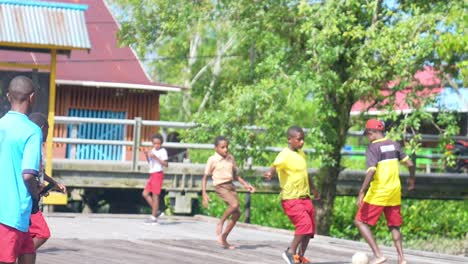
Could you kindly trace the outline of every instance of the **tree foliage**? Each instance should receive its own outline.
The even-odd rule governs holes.
[[[163,81],[189,84],[191,101],[205,105],[191,108],[191,120],[203,125],[186,134],[186,140],[207,141],[220,133],[227,135],[238,148],[234,148],[236,157],[242,161],[249,157],[265,162],[264,146],[286,145],[284,130],[293,124],[309,127],[306,144],[316,150],[313,154],[320,162],[321,169],[317,181],[325,202],[323,207],[318,210],[318,232],[327,234],[330,228],[338,174],[341,169],[341,150],[346,141],[348,131],[353,125],[362,126],[365,117],[353,119],[349,113],[353,105],[361,99],[387,113],[383,118],[393,123],[390,134],[398,139],[408,132],[419,133],[423,122],[433,123],[447,140],[458,131],[455,118],[442,110],[438,116],[423,111],[425,106],[433,102],[430,97],[421,96],[434,87],[424,87],[414,77],[416,72],[429,67],[439,74],[444,86],[465,83],[467,38],[464,32],[467,22],[462,1],[364,1],[360,0],[336,1],[286,1],[272,0],[256,1],[248,0],[226,1],[164,1],[160,0],[132,1],[118,0],[119,4],[132,15],[123,23],[121,36],[126,44],[136,45],[141,55],[155,54],[168,57],[179,56],[184,60],[158,60],[153,63]],[[396,94],[406,92],[406,102],[413,112],[403,115],[393,110]],[[211,63],[217,57],[222,59],[222,70],[216,75]],[[195,59],[191,56],[196,36],[200,38]],[[418,149],[420,137],[409,139],[409,145]],[[263,133],[243,129],[252,125],[264,128]],[[233,40],[228,53],[219,51],[229,40]],[[202,72],[203,78],[197,74],[207,65],[211,67],[211,71]]]

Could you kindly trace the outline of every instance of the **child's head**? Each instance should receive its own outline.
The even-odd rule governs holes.
[[[34,123],[40,127],[42,131],[43,139],[44,143],[47,139],[48,135],[48,129],[49,127],[47,117],[45,114],[38,112],[34,112],[29,115],[29,119]]]
[[[371,142],[377,139],[379,139],[383,137],[383,135],[385,127],[384,123],[382,121],[375,119],[371,119],[366,122],[366,124],[364,134],[367,136],[369,141]]]
[[[227,138],[223,136],[217,136],[214,141],[215,151],[220,155],[224,157],[227,156],[228,152],[228,146],[229,142]]]
[[[158,133],[156,134],[154,134],[151,138],[152,143],[154,148],[157,150],[159,150],[164,141],[162,135]]]
[[[292,126],[288,128],[287,133],[288,142],[289,146],[292,150],[296,151],[302,148],[304,144],[304,132],[302,128],[298,126]]]

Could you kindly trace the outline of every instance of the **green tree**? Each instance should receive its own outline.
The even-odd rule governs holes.
[[[229,73],[223,74],[225,61],[230,59],[229,54],[238,42],[239,36],[231,25],[231,21],[227,20],[224,9],[220,7],[220,3],[206,0],[189,2],[182,0],[167,1],[163,0],[112,0],[111,3],[117,7],[121,25],[119,36],[122,45],[130,45],[135,48],[140,58],[154,57],[153,61],[149,60],[149,64],[155,80],[180,85],[186,88],[181,96],[172,94],[166,97],[165,104],[162,110],[162,114],[173,119],[189,121],[192,113],[202,111],[213,97],[217,94],[216,89],[218,85]]]
[[[253,1],[249,0],[227,1],[170,1],[119,1],[135,8],[141,3],[142,15],[136,11],[122,29],[122,35],[128,44],[136,43],[150,52],[153,44],[158,55],[167,49],[168,53],[189,55],[193,37],[179,37],[180,33],[192,36],[197,32],[202,32],[206,42],[202,45],[209,53],[214,51],[219,38],[225,36],[221,43],[228,43],[229,36],[237,36],[231,50],[235,56],[226,64],[225,76],[211,86],[209,78],[199,83],[201,88],[192,87],[192,99],[205,103],[202,107],[192,108],[193,120],[202,125],[189,133],[188,138],[198,141],[207,141],[217,134],[224,134],[231,137],[235,153],[241,161],[253,156],[258,162],[271,162],[271,155],[265,154],[264,146],[285,144],[284,130],[293,123],[309,128],[306,144],[315,150],[312,154],[320,163],[320,173],[316,180],[325,203],[318,211],[318,233],[329,234],[338,177],[341,168],[341,150],[345,143],[348,131],[354,124],[362,126],[364,118],[352,119],[349,111],[359,99],[388,112],[384,119],[398,121],[389,133],[399,138],[409,130],[418,134],[422,122],[432,122],[440,128],[444,141],[457,132],[456,119],[443,112],[436,117],[424,111],[424,105],[433,102],[421,96],[421,92],[434,87],[423,87],[413,78],[416,72],[430,66],[440,73],[445,84],[450,85],[453,80],[459,80],[463,83],[466,72],[466,38],[462,31],[467,27],[463,1],[364,1],[355,0],[341,1],[285,1],[275,0]],[[392,109],[396,94],[402,91],[407,93],[406,103],[415,111],[403,116]],[[155,39],[154,30],[165,27],[158,25],[171,25],[175,30],[164,39]],[[243,128],[250,125],[262,126],[263,132],[247,131]],[[408,142],[415,150],[419,147],[418,136]],[[171,74],[172,68],[160,68],[160,75]],[[212,25],[222,22],[230,26],[221,28]],[[183,63],[181,69],[189,65],[192,70],[195,64]],[[196,69],[204,69],[205,60]],[[203,32],[196,29],[200,27],[192,25],[203,25]],[[223,29],[224,34],[215,34]]]

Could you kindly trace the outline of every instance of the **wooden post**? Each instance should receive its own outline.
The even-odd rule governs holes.
[[[244,210],[245,217],[244,222],[246,223],[250,223],[250,219],[251,203],[251,194],[250,192],[246,192],[245,197],[245,212]]]
[[[250,192],[246,192],[245,197],[245,205],[244,216],[245,214],[244,222],[246,223],[250,223],[251,201],[251,194]],[[252,157],[248,157],[247,160],[248,171],[251,172],[252,170]]]
[[[133,133],[133,147],[132,166],[132,171],[136,171],[138,167],[139,153],[139,149],[141,140],[141,136],[142,118],[140,117],[135,117],[135,123]]]

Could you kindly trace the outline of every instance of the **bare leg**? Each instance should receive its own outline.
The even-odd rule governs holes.
[[[303,240],[305,235],[294,235],[294,237],[292,241],[288,250],[289,253],[293,255],[295,255],[297,251],[299,245]]]
[[[48,239],[49,238],[40,238],[34,237],[33,240],[34,245],[35,249],[36,250],[42,246]]]
[[[157,217],[157,213],[159,208],[159,195],[153,193],[152,196],[152,215],[155,217]]]
[[[389,228],[391,232],[394,244],[398,254],[398,262],[399,264],[404,263],[406,263],[403,252],[402,241],[400,230],[400,228],[398,227],[391,227],[393,226],[389,227]]]
[[[237,203],[235,203],[231,205],[228,205],[228,207],[221,218],[220,219],[217,225],[216,231],[216,235],[219,236],[223,233],[223,229],[224,223],[228,217],[232,215],[235,211],[239,211],[239,204]]]
[[[221,235],[219,237],[219,241],[222,246],[229,249],[234,249],[235,247],[231,245],[227,242],[227,238],[230,233],[236,224],[238,220],[240,217],[240,213],[239,209],[232,213],[231,218],[228,222],[227,226],[226,227],[223,231]]]
[[[355,224],[358,228],[361,234],[367,242],[368,244],[371,248],[375,257],[375,261],[370,263],[381,263],[385,262],[386,259],[382,254],[379,248],[374,239],[371,231],[368,225],[360,221],[356,220],[354,222]]]
[[[18,264],[33,264],[35,263],[36,255],[35,253],[31,254],[24,254],[20,256],[19,256],[18,260]]]
[[[150,192],[149,192],[145,190],[142,192],[142,196],[150,207],[152,208],[152,204],[153,204],[152,198]]]
[[[221,218],[220,219],[217,225],[217,229],[216,230],[218,238],[218,242],[224,247],[231,247],[227,242],[227,235],[230,233],[240,216],[240,207],[238,202],[234,202],[236,203],[228,204],[228,207]],[[231,220],[226,227],[226,230],[223,231],[224,222],[230,217],[231,215]]]
[[[302,257],[304,256],[308,246],[309,242],[311,238],[311,236],[309,235],[304,235],[298,247],[299,247],[298,254],[301,258]]]

